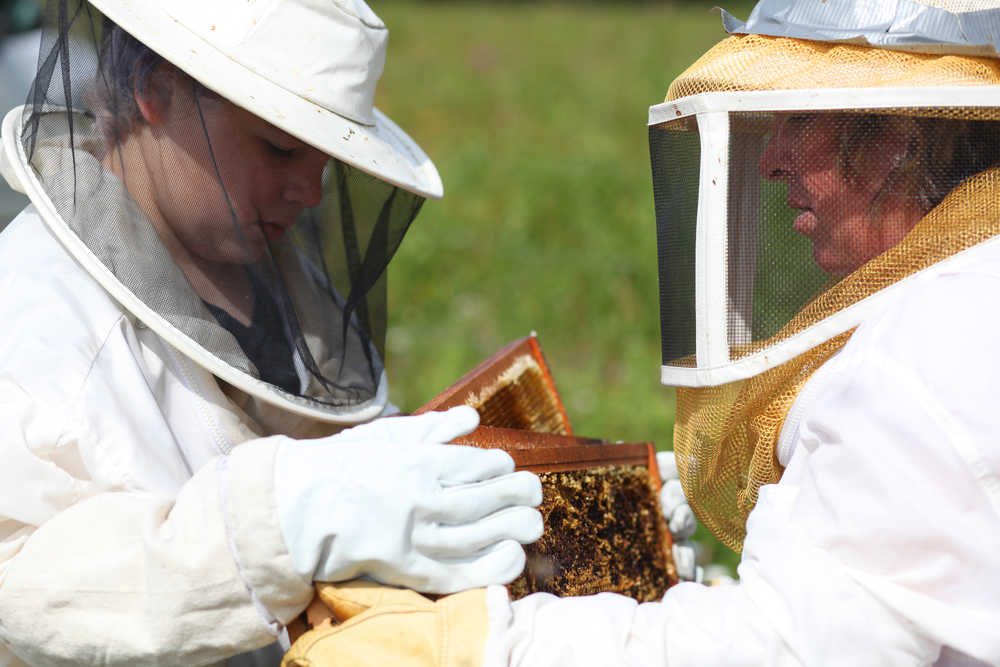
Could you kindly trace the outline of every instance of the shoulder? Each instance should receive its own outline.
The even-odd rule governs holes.
[[[1000,238],[975,247],[914,279],[886,302],[885,307],[862,323],[845,348],[845,353],[880,354],[917,368],[948,367],[952,375],[969,370],[984,363],[1000,365],[1000,346],[996,343],[1000,325]],[[971,356],[978,356],[980,363],[964,368],[956,366],[963,358],[972,362]]]
[[[123,311],[90,275],[80,267],[54,237],[33,207],[29,206],[16,217],[0,235],[0,323],[0,374],[22,381],[45,376],[45,370],[56,373],[70,385],[74,376],[82,380],[109,334],[123,317]]]
[[[1000,242],[987,242],[911,280],[883,302],[879,310],[866,318],[839,352],[814,373],[796,399],[781,437],[778,457],[786,465],[806,432],[813,432],[815,441],[844,440],[843,429],[872,421],[865,443],[878,439],[884,451],[894,441],[905,441],[912,452],[921,438],[912,433],[903,439],[897,434],[911,431],[918,423],[925,432],[938,431],[937,446],[956,437],[989,440],[1000,430],[1000,412],[993,404],[1000,390]],[[881,427],[898,435],[873,436]]]

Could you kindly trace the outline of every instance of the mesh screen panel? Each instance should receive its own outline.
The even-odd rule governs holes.
[[[662,359],[664,364],[693,365],[695,348],[695,242],[698,196],[698,166],[700,158],[700,143],[697,131],[684,131],[694,125],[680,121],[650,128],[649,135],[655,210],[656,210],[658,255],[660,278],[660,302]]]
[[[740,236],[733,231],[756,225],[756,233],[743,235],[756,245],[756,252],[742,250],[738,243],[729,247],[730,275],[736,275],[751,255],[756,258],[752,289],[729,283],[729,297],[752,298],[752,306],[741,305],[753,318],[748,345],[733,345],[732,358],[764,349],[843,309],[908,273],[900,264],[926,266],[925,259],[941,260],[956,249],[950,240],[951,223],[922,235],[928,223],[922,222],[917,234],[909,234],[957,185],[988,168],[1000,158],[1000,123],[907,117],[901,113],[774,113],[772,128],[751,151],[739,130],[742,118],[734,117],[730,172],[756,170],[759,183],[749,186],[738,179],[730,179],[730,200],[757,201],[757,221],[752,220],[752,211],[730,207],[730,240]],[[951,213],[936,211],[934,218],[947,218]],[[869,262],[884,254],[876,265]],[[761,126],[758,117],[750,125]],[[838,287],[849,276],[850,282]]]
[[[696,309],[725,309],[728,361],[737,361],[801,333],[805,329],[881,288],[873,284],[862,290],[833,289],[844,277],[858,272],[872,279],[885,274],[883,262],[875,273],[864,265],[904,239],[915,224],[961,182],[993,164],[1000,155],[1000,123],[944,118],[910,117],[897,109],[874,112],[730,112],[726,220],[705,219],[701,238],[724,238],[726,276],[696,276],[695,249],[698,189],[694,186],[699,137],[695,125],[686,119],[654,126],[650,133],[658,229],[662,336],[665,365],[683,367],[702,366],[694,357]],[[725,284],[725,303],[695,303],[695,285],[698,280]],[[811,305],[809,319],[799,315],[822,294],[821,302],[830,306],[831,294],[838,294],[836,306],[825,310]]]

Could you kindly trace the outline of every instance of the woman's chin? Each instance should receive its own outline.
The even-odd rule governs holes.
[[[852,258],[846,257],[841,253],[834,251],[820,243],[814,243],[813,250],[813,258],[815,262],[823,271],[832,276],[839,278],[845,277],[864,262],[852,261]]]
[[[216,255],[216,261],[225,264],[232,264],[245,265],[254,263],[260,260],[265,254],[266,245],[262,237],[255,239],[247,239],[247,243],[238,243],[226,248],[221,252]]]

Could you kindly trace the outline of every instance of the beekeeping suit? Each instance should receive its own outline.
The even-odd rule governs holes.
[[[437,171],[418,146],[371,104],[385,54],[386,28],[363,2],[132,2],[57,0],[46,8],[38,70],[27,104],[6,114],[2,128],[2,172],[32,203],[0,236],[0,665],[208,664],[273,643],[313,596],[312,580],[372,579],[439,593],[510,580],[524,567],[521,545],[541,535],[538,478],[516,472],[507,454],[442,444],[474,428],[479,418],[469,407],[418,417],[375,418],[392,413],[383,364],[385,267],[424,200],[443,193]],[[275,665],[281,649],[243,658]]]
[[[404,610],[433,629],[448,628],[460,606],[466,628],[477,613],[483,630],[457,654],[452,643],[425,641],[422,654],[441,657],[421,664],[514,665],[1000,665],[1000,415],[994,404],[1000,382],[1000,166],[1000,7],[994,3],[899,2],[782,2],[763,0],[744,24],[725,14],[729,37],[702,56],[671,85],[665,102],[649,109],[649,128],[659,247],[664,384],[679,387],[675,445],[680,480],[699,520],[742,555],[737,586],[678,584],[660,602],[641,604],[610,594],[564,600],[538,594],[510,603],[500,586],[433,601],[365,584],[331,587],[322,594],[342,625],[304,635],[292,648],[286,664],[316,655],[366,665],[357,648],[388,634]]]

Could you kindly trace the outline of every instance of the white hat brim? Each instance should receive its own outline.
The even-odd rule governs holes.
[[[158,3],[140,3],[124,0],[90,0],[92,5],[134,37],[211,90],[304,142],[379,179],[425,197],[440,198],[443,194],[442,182],[433,162],[409,136],[378,109],[374,109],[375,125],[366,125],[346,118],[286,89],[236,61],[168,15]]]

